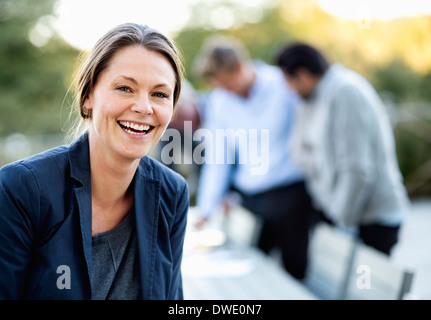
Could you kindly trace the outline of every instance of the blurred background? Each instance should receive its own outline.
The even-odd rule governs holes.
[[[275,1],[253,0],[216,0],[202,1],[194,0],[124,1],[70,0],[0,0],[0,165],[39,151],[62,142],[68,126],[68,118],[73,96],[69,89],[79,54],[86,51],[109,28],[121,22],[132,21],[147,24],[172,36],[183,51],[188,80],[198,92],[209,89],[193,75],[191,68],[193,60],[204,39],[215,32],[237,36],[247,45],[253,58],[271,63],[275,52],[281,45],[293,40],[303,40],[311,42],[323,49],[331,60],[340,62],[364,75],[375,85],[390,109],[396,133],[399,162],[411,197],[427,197],[431,195],[431,15],[431,3],[424,1],[317,1],[279,0]]]
[[[280,46],[295,40],[308,41],[323,49],[331,60],[340,62],[366,76],[380,93],[390,113],[396,136],[399,164],[411,199],[431,199],[431,2],[418,0],[398,1],[265,0],[139,0],[105,1],[89,0],[0,0],[0,167],[15,160],[63,143],[69,124],[69,112],[74,98],[70,86],[80,55],[86,52],[103,33],[113,26],[123,22],[139,22],[163,31],[175,40],[183,53],[187,78],[196,93],[198,110],[202,111],[206,92],[210,89],[192,74],[192,63],[204,39],[215,33],[233,35],[240,38],[247,46],[253,58],[273,64],[274,54]],[[184,175],[191,174],[192,170],[183,169]]]

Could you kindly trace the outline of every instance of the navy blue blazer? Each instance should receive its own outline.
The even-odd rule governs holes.
[[[61,146],[23,160],[6,165],[0,169],[0,299],[91,299],[91,289],[90,282],[92,255],[92,206],[88,135],[84,134],[70,146]],[[189,201],[188,187],[184,178],[153,159],[149,157],[142,157],[133,181],[140,270],[142,299],[182,299],[181,261]]]

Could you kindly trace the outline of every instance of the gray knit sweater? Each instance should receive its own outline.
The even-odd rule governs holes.
[[[397,225],[402,222],[409,207],[409,200],[400,173],[395,150],[393,131],[384,106],[377,93],[367,80],[358,74],[339,64],[333,64],[322,77],[310,97],[299,110],[292,147],[293,156],[306,175],[308,187],[316,205],[339,225],[348,227],[360,224],[380,223],[386,225]]]

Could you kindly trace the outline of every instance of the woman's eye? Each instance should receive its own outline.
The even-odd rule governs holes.
[[[166,94],[162,92],[157,92],[153,94],[155,96],[161,98],[166,98],[170,97]]]
[[[125,86],[120,86],[116,88],[118,90],[124,92],[131,92],[131,89],[129,87]]]

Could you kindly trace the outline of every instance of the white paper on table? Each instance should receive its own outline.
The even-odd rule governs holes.
[[[250,259],[241,259],[234,256],[228,251],[224,250],[219,250],[214,252],[200,253],[188,254],[183,257],[182,268],[182,273],[183,277],[204,278],[229,278],[240,277],[245,275],[252,271],[254,267]]]

